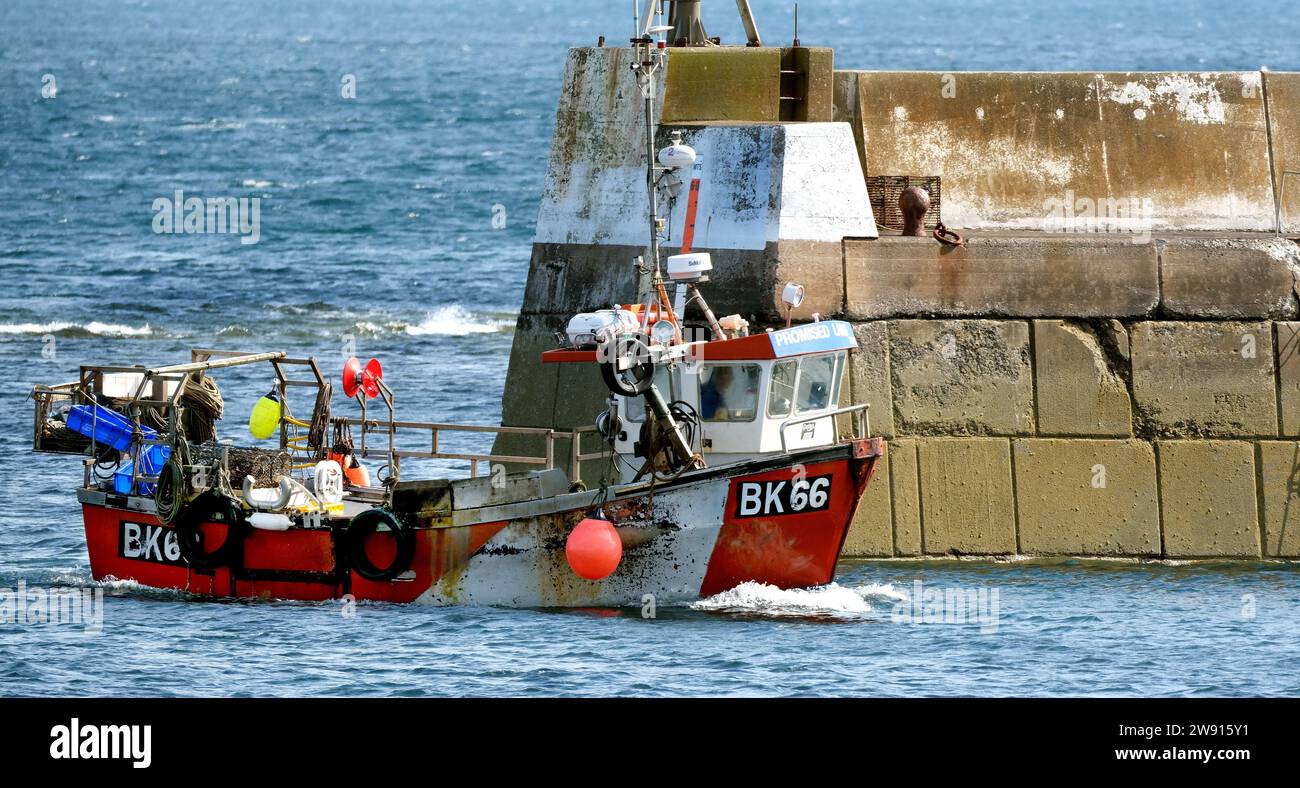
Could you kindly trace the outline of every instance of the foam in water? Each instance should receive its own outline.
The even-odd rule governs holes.
[[[83,325],[69,322],[57,321],[42,324],[37,323],[0,324],[0,334],[37,334],[56,333],[66,331],[80,331],[99,336],[144,336],[154,333],[154,328],[147,324],[142,327],[137,327],[93,321]]]
[[[691,604],[694,610],[750,613],[779,616],[785,615],[792,616],[823,614],[852,617],[871,613],[873,608],[869,600],[873,597],[896,601],[906,598],[890,584],[871,584],[855,587],[845,587],[833,582],[827,585],[803,589],[781,589],[770,584],[747,582],[728,590]]]
[[[505,324],[501,321],[486,320],[478,319],[458,304],[442,307],[428,314],[423,322],[414,326],[407,326],[405,330],[407,334],[416,336],[433,335],[441,335],[462,336],[466,335],[498,332]]]

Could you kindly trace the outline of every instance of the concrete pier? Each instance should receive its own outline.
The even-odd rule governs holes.
[[[1300,557],[1300,248],[1287,234],[1300,236],[1300,177],[1283,174],[1300,168],[1300,73],[908,73],[835,70],[830,49],[672,49],[660,96],[660,136],[676,129],[701,153],[703,173],[695,249],[713,253],[717,275],[706,291],[717,313],[739,312],[760,325],[778,321],[777,284],[800,280],[809,293],[795,320],[835,316],[854,321],[859,344],[847,377],[853,402],[870,402],[872,430],[888,438],[888,452],[849,536],[846,553],[860,556],[1057,555],[1160,557]],[[506,424],[568,428],[589,423],[603,406],[604,390],[594,369],[539,362],[569,314],[635,299],[632,260],[646,244],[639,111],[625,49],[573,49],[566,71],[524,303],[517,327],[503,409]],[[897,235],[871,207],[873,189],[900,176],[939,179],[938,220],[969,237],[963,249]],[[670,208],[668,254],[681,247],[685,197]],[[497,452],[529,451],[524,439],[502,437]]]

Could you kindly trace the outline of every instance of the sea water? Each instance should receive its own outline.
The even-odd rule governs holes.
[[[567,48],[629,37],[626,3],[595,0],[444,2],[78,0],[63,4],[8,0],[0,5],[0,275],[0,590],[87,588],[102,595],[101,626],[53,624],[0,615],[0,694],[239,695],[1295,694],[1300,691],[1300,574],[1290,564],[1077,562],[844,562],[833,586],[789,592],[751,584],[683,608],[556,611],[261,602],[208,602],[122,583],[91,582],[75,490],[82,473],[75,458],[30,453],[30,385],[75,380],[80,363],[159,364],[187,360],[190,347],[277,349],[316,357],[335,380],[346,355],[381,358],[403,418],[496,424]],[[1286,2],[988,0],[893,4],[855,0],[806,0],[799,5],[802,41],[835,46],[837,66],[869,69],[1300,70],[1300,21]],[[248,411],[269,385],[259,370],[224,373],[228,435],[241,436]],[[786,44],[792,33],[791,3],[751,1],[766,41]],[[729,3],[705,9],[710,33],[735,43],[744,35]],[[464,463],[412,462],[407,474],[466,474]],[[445,437],[447,450],[485,451],[491,443],[480,436]],[[206,220],[213,199],[235,200],[224,230]],[[192,197],[204,202],[187,228],[185,206]]]

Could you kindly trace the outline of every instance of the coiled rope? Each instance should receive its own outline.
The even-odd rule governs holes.
[[[214,377],[205,374],[202,378],[189,378],[178,402],[178,424],[180,429],[192,443],[203,443],[216,439],[216,422],[222,418],[224,411],[224,401]],[[144,408],[140,414],[141,424],[164,434],[170,429],[165,406]],[[111,409],[122,409],[115,404],[110,404]]]
[[[190,453],[189,444],[183,436],[178,434],[175,438],[170,454],[160,473],[155,495],[155,506],[158,517],[165,524],[172,524],[179,516],[189,497],[189,492],[185,474],[190,464]]]
[[[317,459],[327,459],[331,449],[326,443],[326,435],[329,429],[331,414],[330,404],[332,396],[332,383],[327,380],[319,388],[313,411],[313,416],[308,436],[308,447],[316,447]]]
[[[222,418],[224,411],[224,401],[214,378],[208,374],[203,376],[189,379],[181,396],[181,425],[187,439],[194,443],[203,443],[217,439],[216,422]]]

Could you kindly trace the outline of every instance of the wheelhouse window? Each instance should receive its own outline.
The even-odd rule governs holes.
[[[802,360],[797,389],[796,413],[802,414],[826,409],[832,406],[838,400],[839,368],[840,353],[827,355],[806,357]]]
[[[778,361],[774,366],[767,407],[767,416],[772,417],[780,417],[790,415],[795,393],[796,381],[798,369],[798,362],[794,360]]]
[[[700,387],[699,391],[700,415],[704,421],[721,422],[744,422],[753,421],[757,415],[759,387],[762,369],[756,364],[712,364],[702,366],[699,375]]]

